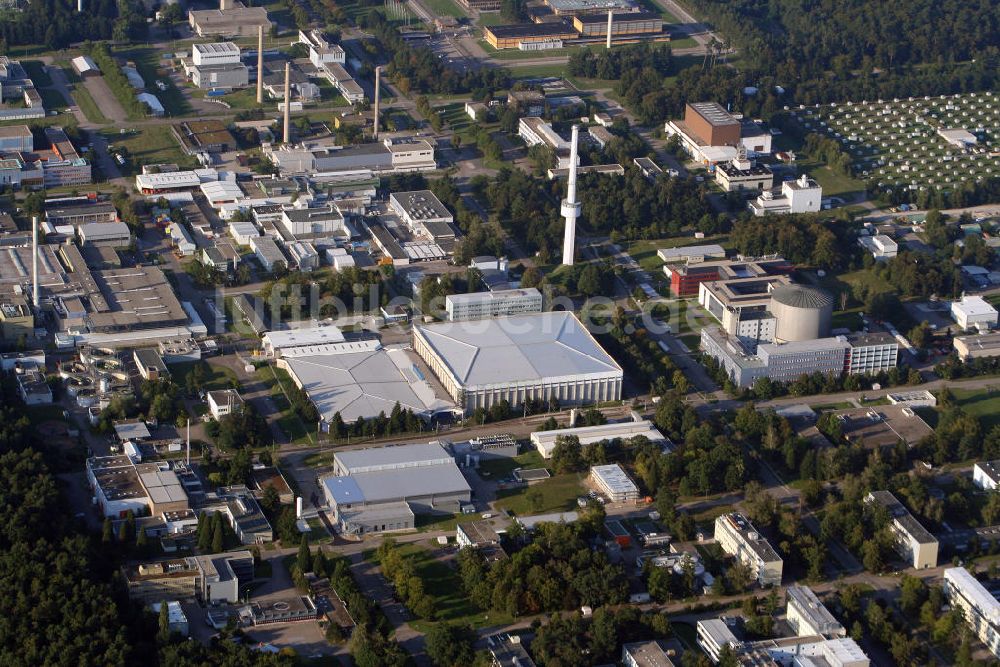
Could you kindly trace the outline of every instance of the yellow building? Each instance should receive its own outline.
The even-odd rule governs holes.
[[[557,23],[499,25],[484,27],[484,38],[494,49],[518,49],[521,43],[532,43],[553,40],[572,40],[577,38],[579,34],[566,23],[561,21]]]

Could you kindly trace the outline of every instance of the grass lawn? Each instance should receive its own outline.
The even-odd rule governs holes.
[[[425,6],[437,17],[442,17],[449,16],[457,18],[466,18],[467,14],[452,0],[424,0]]]
[[[102,113],[86,87],[81,84],[76,84],[71,87],[72,95],[80,109],[90,122],[102,124],[109,124],[110,120]]]
[[[804,172],[808,174],[818,182],[823,187],[823,196],[826,197],[864,191],[866,185],[861,181],[838,173],[827,166],[810,158],[797,161],[797,166]]]
[[[562,475],[557,475],[526,488],[511,490],[498,491],[498,498],[496,505],[517,515],[527,515],[574,510],[577,506],[576,500],[584,491],[582,486],[583,474],[577,473],[571,473]],[[532,496],[539,496],[534,504],[530,501]]]
[[[313,438],[300,417],[292,411],[282,387],[290,388],[294,385],[286,370],[267,365],[259,368],[255,371],[255,378],[268,386],[272,400],[277,408],[282,414],[277,421],[279,426],[291,442],[296,444],[313,443]],[[317,465],[323,464],[317,461]]]
[[[691,37],[683,37],[676,39],[671,39],[670,43],[669,43],[672,49],[680,49],[693,48],[698,46],[698,42]]]
[[[862,329],[861,312],[862,308],[856,308],[843,311],[838,311],[833,314],[831,321],[831,328],[846,328],[855,331]]]
[[[991,391],[987,389],[973,390],[966,390],[954,388],[952,391],[959,405],[967,412],[978,417],[985,432],[1000,423],[1000,390]]]
[[[479,475],[493,479],[509,477],[513,470],[519,468],[536,468],[545,466],[544,460],[539,452],[535,449],[530,450],[512,458],[505,457],[481,461],[479,468]]]
[[[508,68],[511,72],[512,77],[520,79],[527,78],[563,77],[566,73],[566,64],[552,64],[550,65],[527,65],[523,66],[513,65],[509,65]]]
[[[492,612],[483,612],[464,594],[458,573],[447,564],[436,559],[433,553],[418,544],[407,544],[397,546],[404,556],[412,561],[417,576],[423,581],[425,592],[433,598],[437,621],[468,623],[475,627],[484,627],[488,625],[505,625],[513,621],[508,615]],[[419,631],[426,631],[432,623],[428,621],[414,621],[409,624]]]
[[[473,513],[469,514],[420,514],[416,516],[416,520],[415,527],[421,531],[437,531],[454,532],[459,524],[479,520],[482,516],[478,513]]]
[[[185,155],[172,135],[168,125],[147,125],[140,131],[123,135],[118,132],[116,128],[107,128],[101,132],[108,139],[109,145],[127,148],[129,158],[121,169],[126,176],[133,175],[140,172],[143,164],[176,163],[182,168],[197,166],[194,157]]]
[[[187,376],[193,371],[196,366],[201,366],[205,373],[205,378],[202,388],[207,391],[231,388],[233,382],[238,382],[235,372],[228,368],[223,366],[212,365],[206,361],[198,361],[196,362],[183,362],[172,365],[171,374],[177,384],[182,387],[186,386]]]
[[[499,12],[486,12],[481,14],[476,22],[478,26],[483,26],[502,25],[508,23],[501,16]]]
[[[835,276],[830,274],[820,279],[821,287],[835,295],[835,299],[839,298],[840,293],[846,291],[850,294],[853,288],[863,286],[875,292],[895,291],[892,285],[878,276],[871,269],[861,269],[856,271],[845,273]]]

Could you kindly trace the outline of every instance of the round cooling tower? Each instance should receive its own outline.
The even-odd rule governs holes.
[[[775,288],[772,292],[769,309],[776,319],[775,341],[780,342],[806,341],[828,336],[832,314],[833,298],[827,293],[819,289],[798,285],[786,285]]]

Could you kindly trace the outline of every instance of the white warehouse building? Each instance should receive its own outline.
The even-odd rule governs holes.
[[[504,399],[515,407],[530,399],[543,401],[556,400],[563,404],[590,404],[621,399],[623,371],[571,312],[559,311],[473,321],[453,322],[413,327],[413,348],[434,373],[454,400],[466,411],[487,409]]]
[[[982,331],[996,327],[998,323],[998,311],[981,296],[975,296],[963,295],[960,301],[951,302],[951,314],[960,329],[967,331],[974,329]]]
[[[543,296],[537,288],[516,289],[448,295],[445,301],[445,309],[448,321],[476,320],[489,318],[541,312],[543,308]]]

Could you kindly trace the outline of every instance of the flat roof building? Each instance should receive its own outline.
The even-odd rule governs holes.
[[[192,10],[188,12],[189,23],[196,35],[203,37],[209,36],[232,37],[252,37],[257,35],[258,29],[262,27],[265,33],[269,33],[272,25],[268,18],[267,11],[264,7],[247,7],[237,1],[233,6],[223,9]]]
[[[450,321],[475,320],[523,314],[543,312],[543,296],[537,288],[518,289],[448,295],[445,300],[446,317]]]
[[[981,331],[985,331],[996,327],[998,322],[998,311],[982,297],[977,295],[963,295],[961,299],[951,303],[951,314],[960,329],[967,331],[974,329]]]
[[[134,350],[133,354],[133,358],[139,372],[143,379],[150,381],[165,380],[170,378],[170,373],[165,363],[156,348],[142,348]]]
[[[892,529],[896,542],[897,552],[904,558],[910,561],[913,568],[918,569],[932,568],[937,566],[939,544],[938,540],[917,521],[900,501],[889,491],[882,490],[869,493],[865,498],[865,503],[875,503],[885,508],[891,517]]]
[[[960,359],[965,360],[1000,356],[1000,332],[990,332],[964,336],[958,336],[953,339],[953,346]]]
[[[531,442],[544,458],[551,458],[556,442],[560,437],[574,437],[578,439],[581,445],[618,439],[627,440],[636,437],[644,437],[655,443],[670,443],[667,439],[662,435],[651,421],[647,420],[616,422],[600,425],[549,430],[532,432],[530,436]]]
[[[965,568],[948,568],[943,573],[945,595],[953,607],[960,609],[966,622],[988,649],[996,658],[1000,658],[1000,604],[994,595]]]
[[[578,33],[564,20],[554,22],[483,26],[484,39],[495,49],[503,49],[518,48],[523,44],[542,42],[549,40],[570,40],[578,38]]]
[[[823,604],[809,587],[797,586],[789,586],[786,590],[786,618],[789,624],[798,636],[804,636],[817,635],[842,637],[846,635],[846,630],[842,625]]]
[[[548,401],[554,399],[564,404],[594,403],[621,399],[623,371],[571,312],[559,311],[472,321],[455,322],[413,327],[413,345],[415,350],[437,376],[453,399],[466,411],[489,408],[502,399],[516,407],[529,399]]]
[[[183,558],[131,564],[122,568],[123,577],[130,598],[144,604],[174,600],[196,599],[206,604],[213,602],[238,603],[240,599],[241,587],[251,584],[254,576],[253,555],[248,551],[237,551],[211,555],[191,556]]]
[[[341,530],[349,534],[362,534],[412,528],[412,512],[454,512],[471,498],[471,488],[454,460],[440,444],[415,446],[409,445],[353,451],[345,461],[340,453],[335,454],[335,469],[349,474],[326,477],[321,482],[326,500]]]
[[[677,655],[665,646],[664,642],[657,640],[623,643],[621,661],[624,667],[674,667],[678,664],[671,658]]]
[[[713,259],[724,260],[726,257],[726,251],[721,245],[715,244],[681,246],[670,248],[662,248],[657,251],[657,257],[666,263],[687,262],[701,262]]]
[[[87,223],[112,223],[118,220],[117,210],[111,202],[72,198],[70,199],[47,200],[45,206],[45,219],[54,226],[63,225],[71,225],[75,227]]]
[[[91,222],[78,225],[77,232],[82,245],[88,245],[119,248],[129,246],[132,240],[131,231],[127,224],[123,222]]]
[[[696,641],[698,645],[709,657],[713,663],[718,663],[720,655],[724,647],[737,648],[741,643],[724,620],[720,618],[699,620],[696,627]]]
[[[483,520],[464,523],[459,523],[456,528],[456,542],[461,547],[471,547],[476,548],[500,545],[500,535],[490,522]]]
[[[618,463],[598,466],[592,466],[590,473],[590,478],[596,488],[612,502],[619,503],[636,502],[639,498],[639,490],[635,483]]]
[[[750,568],[752,574],[761,586],[773,585],[777,586],[781,584],[783,561],[766,539],[762,537],[746,517],[739,513],[734,512],[716,517],[714,536],[723,550],[728,554],[735,557]]]

